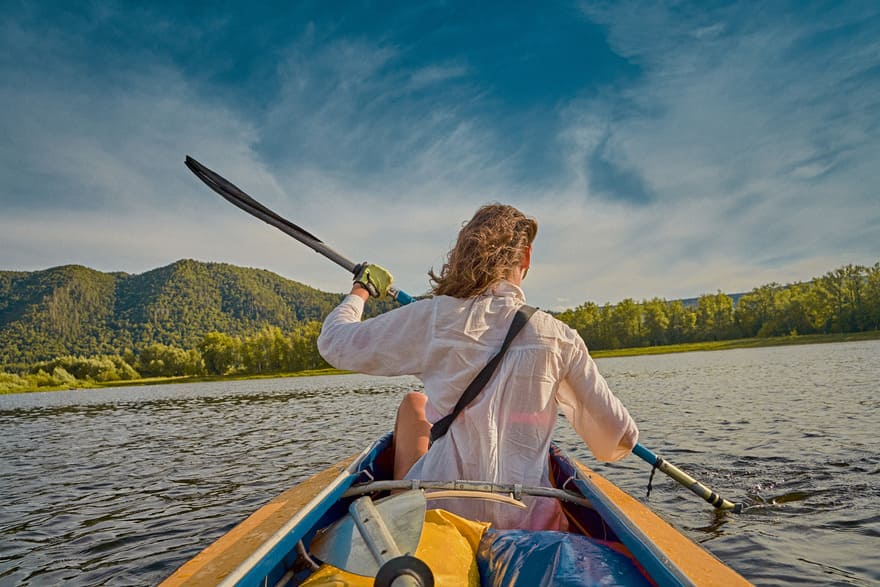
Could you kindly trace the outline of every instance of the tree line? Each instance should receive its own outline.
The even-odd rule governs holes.
[[[579,332],[593,350],[629,348],[746,338],[871,331],[880,329],[880,262],[871,267],[846,265],[809,282],[788,285],[766,284],[735,298],[721,292],[702,295],[692,303],[655,298],[639,302],[627,298],[615,305],[607,304],[602,306],[589,302],[558,314],[558,318]]]
[[[250,335],[235,336],[219,332],[210,332],[193,348],[186,349],[173,345],[154,343],[145,346],[137,352],[127,349],[116,355],[77,356],[67,355],[0,373],[0,391],[14,391],[53,387],[76,387],[84,383],[99,382],[129,381],[149,377],[252,375],[295,372],[330,367],[317,351],[317,338],[320,333],[321,322],[309,321],[286,333],[276,326],[266,326]]]
[[[782,286],[775,283],[760,286],[745,294],[733,296],[720,292],[702,295],[693,301],[654,299],[637,302],[631,298],[603,306],[590,302],[557,314],[558,318],[579,332],[593,350],[629,348],[743,338],[855,332],[880,330],[880,262],[871,267],[846,265],[809,282]],[[81,382],[111,382],[153,377],[247,375],[286,373],[330,367],[316,350],[322,321],[307,319],[286,329],[268,324],[241,335],[214,330],[203,335],[191,346],[153,342],[144,343],[136,350],[126,349],[117,354],[74,355],[67,354],[48,360],[0,369],[0,392],[50,387],[76,387]],[[374,307],[366,315],[384,312],[387,307]]]

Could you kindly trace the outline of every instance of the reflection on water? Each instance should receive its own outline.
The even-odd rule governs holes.
[[[190,384],[0,396],[0,585],[153,585],[264,502],[315,471],[357,451],[392,427],[397,402],[403,393],[420,385],[415,379],[347,376]],[[642,442],[727,498],[752,504],[743,514],[720,513],[658,472],[648,503],[659,513],[758,585],[868,585],[880,582],[880,563],[875,555],[880,519],[876,505],[880,467],[878,429],[880,342],[865,342],[598,360],[600,368],[640,424]],[[559,444],[644,501],[650,468],[634,456],[612,465],[595,463],[568,425],[561,421],[557,431]]]

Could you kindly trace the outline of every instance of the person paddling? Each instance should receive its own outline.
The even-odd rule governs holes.
[[[383,376],[414,375],[424,383],[424,392],[407,393],[399,406],[394,432],[394,478],[437,480],[467,480],[549,486],[548,451],[558,411],[562,412],[599,461],[616,461],[630,454],[638,439],[638,428],[625,407],[610,390],[578,333],[547,313],[527,308],[521,286],[530,266],[538,222],[508,204],[483,205],[463,227],[439,274],[429,271],[433,296],[362,321],[363,306],[369,296],[384,298],[393,282],[392,274],[378,265],[364,264],[357,273],[350,293],[325,319],[317,345],[322,356],[336,368]],[[495,528],[566,529],[567,523],[556,499],[526,497],[526,511],[484,500],[450,499],[437,504],[459,515],[492,523]],[[498,352],[508,335],[512,337],[494,369],[477,385],[479,375]],[[479,388],[460,413],[453,414],[466,389]],[[524,323],[517,335],[510,328],[515,316],[527,309],[535,313],[518,319]]]

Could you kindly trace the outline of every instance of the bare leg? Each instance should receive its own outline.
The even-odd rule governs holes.
[[[426,420],[425,409],[427,399],[424,394],[417,392],[410,392],[405,395],[398,409],[393,438],[395,454],[394,465],[394,480],[402,479],[419,458],[428,451],[429,445],[431,424]]]

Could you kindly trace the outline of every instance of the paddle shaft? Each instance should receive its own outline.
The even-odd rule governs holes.
[[[637,443],[632,452],[645,461],[666,474],[674,480],[715,507],[720,510],[731,510],[737,514],[742,510],[743,504],[735,504],[722,497],[671,463],[644,447],[641,443]]]
[[[229,202],[255,217],[273,226],[311,248],[316,252],[324,256],[354,275],[358,273],[360,266],[339,253],[312,234],[279,215],[254,199],[242,190],[215,172],[200,163],[188,155],[185,161],[186,166],[200,179],[213,190]],[[401,304],[411,303],[414,299],[404,292],[393,287],[388,289],[390,295]]]

